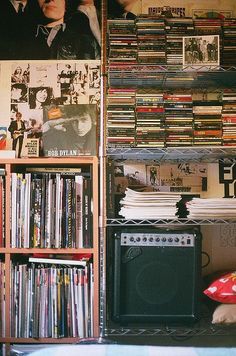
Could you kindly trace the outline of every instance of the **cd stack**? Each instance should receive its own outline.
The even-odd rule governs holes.
[[[219,35],[219,45],[220,55],[222,55],[222,47],[223,49],[222,40],[222,20],[219,18],[199,18],[194,20],[195,32],[197,36],[205,35],[203,36]],[[221,64],[222,60],[220,60]]]
[[[221,19],[219,18],[196,18],[198,19],[194,19],[195,34],[198,36],[201,35],[221,35],[222,32],[221,27]]]
[[[125,86],[129,87],[133,79],[132,73],[134,65],[137,64],[137,41],[135,21],[134,20],[120,19],[113,19],[108,21],[108,42],[109,46],[108,49],[109,81],[110,87],[121,87],[121,88]]]
[[[223,47],[222,64],[225,66],[235,66],[235,61],[236,41],[236,18],[225,18],[223,21]]]
[[[223,134],[223,145],[226,146],[236,146],[236,91],[226,91],[226,89],[223,93],[223,103],[222,112]]]
[[[221,117],[222,107],[222,97],[221,92],[211,92],[203,93],[199,92],[197,93],[193,93],[193,103],[194,125],[194,145],[222,145],[222,121]]]
[[[166,63],[165,40],[165,23],[163,18],[152,17],[143,15],[144,16],[138,17],[136,24],[137,28],[138,55],[138,63],[153,63],[164,64]]]
[[[135,103],[135,90],[131,89],[124,89],[119,88],[115,89],[109,89],[107,97],[107,139],[108,147],[129,147],[134,146],[135,134],[135,109],[134,111]]]
[[[109,57],[109,64],[114,64],[121,63],[119,64],[137,63],[137,42],[136,29],[135,25],[134,20],[118,19],[108,20],[109,48],[108,59]]]
[[[175,92],[177,93],[165,93],[164,96],[165,118],[166,136],[166,147],[187,146],[191,146],[193,141],[193,118],[192,97],[191,93]]]
[[[194,34],[194,29],[193,22],[192,18],[186,18],[166,18],[166,50],[167,64],[170,65],[183,64],[183,36],[190,36]]]
[[[165,141],[164,115],[163,93],[150,89],[139,89],[136,94],[136,147],[164,147]]]

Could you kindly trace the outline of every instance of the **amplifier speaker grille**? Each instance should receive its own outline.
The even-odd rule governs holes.
[[[200,264],[201,252],[201,236],[195,234],[193,247],[180,247],[146,246],[121,246],[120,239],[120,235],[116,234],[114,246],[114,267],[113,290],[113,319],[120,322],[134,322],[138,321],[151,322],[180,322],[192,321],[198,318],[199,308],[200,280],[201,268]]]

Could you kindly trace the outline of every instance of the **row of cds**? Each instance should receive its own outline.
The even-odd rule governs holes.
[[[236,92],[227,90],[222,91],[202,92],[192,92],[184,91],[168,92],[151,89],[142,89],[138,90],[122,88],[108,89],[107,102],[107,129],[108,147],[175,147],[219,145],[223,145],[227,146],[236,144]]]
[[[155,63],[159,64],[176,65],[183,63],[183,37],[191,36],[214,35],[219,35],[220,41],[221,65],[233,66],[235,62],[236,38],[236,18],[215,19],[199,18],[201,19],[183,18],[159,18],[154,16],[142,15],[135,20],[119,19],[108,20],[109,46],[109,64],[127,63],[134,64],[138,63],[145,64]]]

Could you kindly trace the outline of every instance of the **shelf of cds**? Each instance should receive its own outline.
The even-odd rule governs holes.
[[[197,19],[187,18],[169,18],[141,15],[134,20],[114,19],[108,20],[107,63],[108,80],[107,103],[107,147],[109,155],[116,150],[132,148],[141,148],[153,150],[159,148],[184,148],[215,147],[216,149],[220,146],[229,147],[235,146],[235,119],[236,97],[235,93],[236,83],[236,71],[232,54],[235,48],[229,47],[229,36],[234,36],[234,19],[217,20],[217,24],[209,24],[209,19],[202,19],[202,26]],[[203,51],[202,40],[206,44],[213,41],[215,49],[215,64],[208,51]],[[191,57],[197,53],[201,56],[195,60]]]
[[[158,299],[165,267],[159,279],[156,260],[162,258],[162,253],[180,245],[174,245],[176,235],[195,230],[208,233],[211,239],[217,239],[213,232],[230,229],[236,222],[235,190],[230,185],[235,181],[234,166],[236,143],[236,84],[235,45],[231,43],[235,36],[235,18],[218,19],[172,16],[168,18],[160,15],[145,13],[137,16],[134,20],[111,18],[107,20],[106,67],[107,76],[105,100],[106,104],[106,181],[107,273],[107,321],[104,333],[110,336],[174,336],[231,335],[235,334],[235,326],[213,325],[209,311],[201,301],[199,318],[189,325],[176,318],[170,318],[170,303],[164,318],[160,306],[165,305],[164,296]],[[205,41],[214,43],[217,49],[214,61],[207,50],[192,51],[192,44],[201,45]],[[160,284],[152,297],[149,291],[153,287],[157,278]],[[150,1],[145,4],[151,11],[158,8]],[[163,282],[163,287],[173,278],[170,274]],[[223,160],[226,168],[219,168]],[[170,267],[166,259],[162,265]],[[139,259],[143,261],[143,265],[139,266]],[[151,253],[156,255],[152,262]],[[191,300],[190,304],[194,302],[195,294]],[[199,292],[201,287],[194,285]],[[172,271],[177,267],[178,261]]]
[[[0,339],[1,343],[73,343],[83,338],[94,337],[99,335],[98,265],[98,161],[96,157],[81,156],[76,158],[1,159],[0,192],[0,228]]]

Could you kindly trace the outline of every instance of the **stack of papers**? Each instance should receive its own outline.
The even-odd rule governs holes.
[[[236,218],[236,199],[232,198],[193,198],[192,200],[186,203],[187,209],[189,212],[188,218],[221,218],[225,219],[230,218]]]
[[[155,219],[176,218],[177,209],[176,204],[180,201],[181,197],[180,193],[158,192],[138,192],[127,188],[125,192],[125,196],[120,203],[122,206],[119,213],[122,216],[127,219]]]

